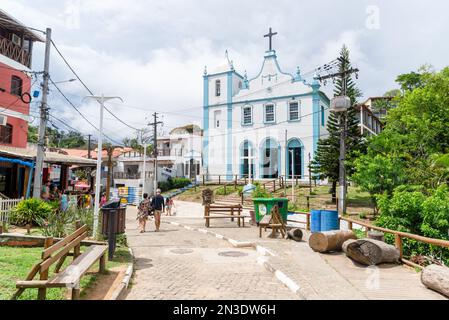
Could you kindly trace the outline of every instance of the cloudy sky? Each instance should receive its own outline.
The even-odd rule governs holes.
[[[303,72],[311,71],[337,57],[343,43],[350,48],[352,62],[360,69],[358,84],[365,97],[380,95],[396,86],[394,80],[398,74],[411,71],[428,62],[438,70],[448,65],[449,3],[445,0],[420,1],[416,0],[370,0],[270,1],[236,0],[218,1],[182,0],[147,1],[99,0],[1,0],[0,7],[28,26],[40,29],[52,28],[54,41],[87,85],[97,94],[121,96],[125,104],[110,103],[109,108],[126,122],[137,128],[143,127],[154,111],[160,111],[166,133],[177,125],[189,123],[201,124],[202,76],[205,64],[211,69],[222,61],[227,48],[237,70],[242,74],[246,69],[250,78],[260,69],[267,43],[263,36],[270,26],[278,33],[273,42],[282,70],[293,73],[298,65]],[[51,112],[84,133],[95,133],[93,129],[68,106],[53,88],[49,101]],[[58,85],[92,122],[98,124],[98,106],[92,103],[82,103],[82,97],[88,94],[78,81]],[[105,132],[116,140],[133,135],[134,131],[105,114]],[[55,82],[74,78],[53,49],[51,61],[51,75]],[[33,70],[42,70],[44,44],[36,44]]]

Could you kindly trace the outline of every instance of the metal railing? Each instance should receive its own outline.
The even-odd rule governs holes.
[[[6,38],[0,36],[0,54],[4,55],[13,60],[14,60],[27,67],[31,67],[31,58],[29,53],[25,51],[22,47],[14,43],[10,40]]]
[[[0,199],[0,222],[9,223],[9,215],[12,210],[16,207],[19,202],[23,200],[23,198],[19,199]]]

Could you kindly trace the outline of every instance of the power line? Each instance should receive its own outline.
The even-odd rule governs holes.
[[[91,125],[95,130],[99,131],[99,129],[83,115],[80,111],[61,90],[50,77],[50,80],[52,83],[69,104],[69,105],[77,111],[83,119]],[[123,143],[119,143],[104,133],[102,134],[111,142],[113,142],[119,145]]]
[[[59,55],[60,56],[71,71],[84,87],[91,95],[95,95],[94,94],[87,86],[82,80],[77,73],[72,67],[59,49],[53,40],[51,40],[53,46]],[[130,128],[134,130],[140,130],[128,124],[122,120],[118,117],[111,111],[105,106],[104,105],[105,110],[109,113],[116,119],[123,124]]]

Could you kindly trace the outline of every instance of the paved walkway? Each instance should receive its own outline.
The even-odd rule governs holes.
[[[298,242],[282,239],[271,239],[264,237],[261,240],[258,236],[258,228],[254,227],[237,228],[236,223],[226,219],[211,220],[211,226],[208,230],[239,241],[252,242],[269,250],[274,255],[267,257],[270,264],[274,269],[279,270],[299,286],[300,295],[308,299],[445,299],[443,296],[424,287],[420,280],[420,274],[410,268],[400,265],[382,265],[375,267],[368,267],[357,264],[341,253],[333,254],[319,254],[312,251],[307,242],[308,234],[304,237],[306,241]],[[176,201],[176,217],[163,217],[163,221],[179,223],[197,228],[204,229],[203,209],[201,204],[189,202]],[[202,235],[203,242],[215,247],[225,246],[227,242],[222,240],[221,245],[212,235]],[[251,257],[255,260],[256,256],[250,254],[247,258]],[[264,295],[270,295],[270,291],[266,291]]]
[[[133,251],[135,258],[135,273],[130,287],[126,295],[126,299],[300,299],[300,296],[292,292],[278,281],[273,274],[257,263],[257,252],[251,248],[235,249],[227,242],[209,235],[165,223],[161,227],[161,232],[154,232],[154,224],[150,220],[150,232],[140,234],[137,230],[135,208],[129,207],[127,211],[127,232],[128,242]],[[163,220],[167,220],[164,215]]]

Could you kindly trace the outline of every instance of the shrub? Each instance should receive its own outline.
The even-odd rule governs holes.
[[[223,186],[216,189],[215,190],[215,194],[218,195],[228,195],[234,192],[234,188],[232,186],[228,186],[227,185],[225,190],[225,187]],[[226,192],[224,191],[226,190]]]
[[[255,198],[269,198],[273,197],[273,195],[261,187],[259,186],[261,185],[256,185],[256,187],[254,191],[253,192],[252,197]]]
[[[14,209],[11,213],[10,222],[15,225],[20,226],[24,226],[27,224],[32,224],[36,225],[39,219],[46,218],[52,211],[52,206],[49,204],[41,200],[32,198],[30,199],[22,200]]]
[[[171,180],[172,188],[174,188],[179,189],[177,188],[182,188],[190,184],[191,184],[191,180],[187,178],[173,178],[169,180]]]
[[[64,211],[52,210],[45,218],[39,217],[37,220],[37,222],[42,229],[42,235],[49,237],[64,237],[68,234],[67,227],[74,222],[74,218],[70,211]]]

